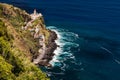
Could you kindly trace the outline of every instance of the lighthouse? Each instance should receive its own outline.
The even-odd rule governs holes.
[[[36,9],[34,9],[34,15],[37,15]]]
[[[35,20],[36,19],[43,16],[42,15],[41,13],[37,13],[36,9],[34,9],[33,13],[29,16],[31,16],[31,19]]]

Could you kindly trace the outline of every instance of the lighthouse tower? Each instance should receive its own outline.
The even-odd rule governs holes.
[[[37,15],[36,9],[34,9],[34,15]]]
[[[31,19],[35,20],[36,19],[43,16],[42,15],[41,13],[37,13],[36,9],[35,8],[33,14],[29,15],[31,16]]]

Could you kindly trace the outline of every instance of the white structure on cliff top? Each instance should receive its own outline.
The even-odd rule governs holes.
[[[41,17],[42,17],[42,14],[41,13],[37,13],[36,9],[34,9],[34,13],[30,15],[31,17],[31,19],[35,20],[36,18]]]

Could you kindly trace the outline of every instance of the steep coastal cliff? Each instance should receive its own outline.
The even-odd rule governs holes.
[[[53,52],[56,48],[57,46],[55,42],[55,39],[57,39],[57,37],[56,33],[47,29],[46,29],[43,17],[44,16],[40,15],[34,18],[33,17],[38,14],[36,11],[31,15],[29,14],[25,11],[11,5],[0,3],[0,80],[48,80],[50,79],[46,77],[46,74],[41,71],[35,64],[45,66],[51,66],[49,63],[49,62],[52,58],[53,54],[54,56]]]

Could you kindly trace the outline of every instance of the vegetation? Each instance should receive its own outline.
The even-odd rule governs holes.
[[[41,19],[36,19],[33,23],[32,28],[38,25],[41,26],[40,29],[40,34],[46,35],[45,36],[45,41],[46,39],[45,43],[47,45],[48,44],[48,40],[50,36],[50,34],[49,30],[48,30],[45,28],[43,18],[39,18]]]
[[[2,4],[0,2],[0,80],[49,80],[49,78],[47,78],[45,73],[44,73],[36,66],[31,62],[32,56],[30,49],[31,50],[38,50],[35,47],[37,43],[31,37],[30,33],[25,32],[21,32],[20,29],[20,25],[21,27],[24,23],[24,22],[29,20],[29,15],[25,12],[21,10],[18,8],[11,6],[12,5]]]
[[[13,66],[5,61],[5,60],[1,55],[0,58],[0,80],[15,80],[15,76],[12,72]]]

